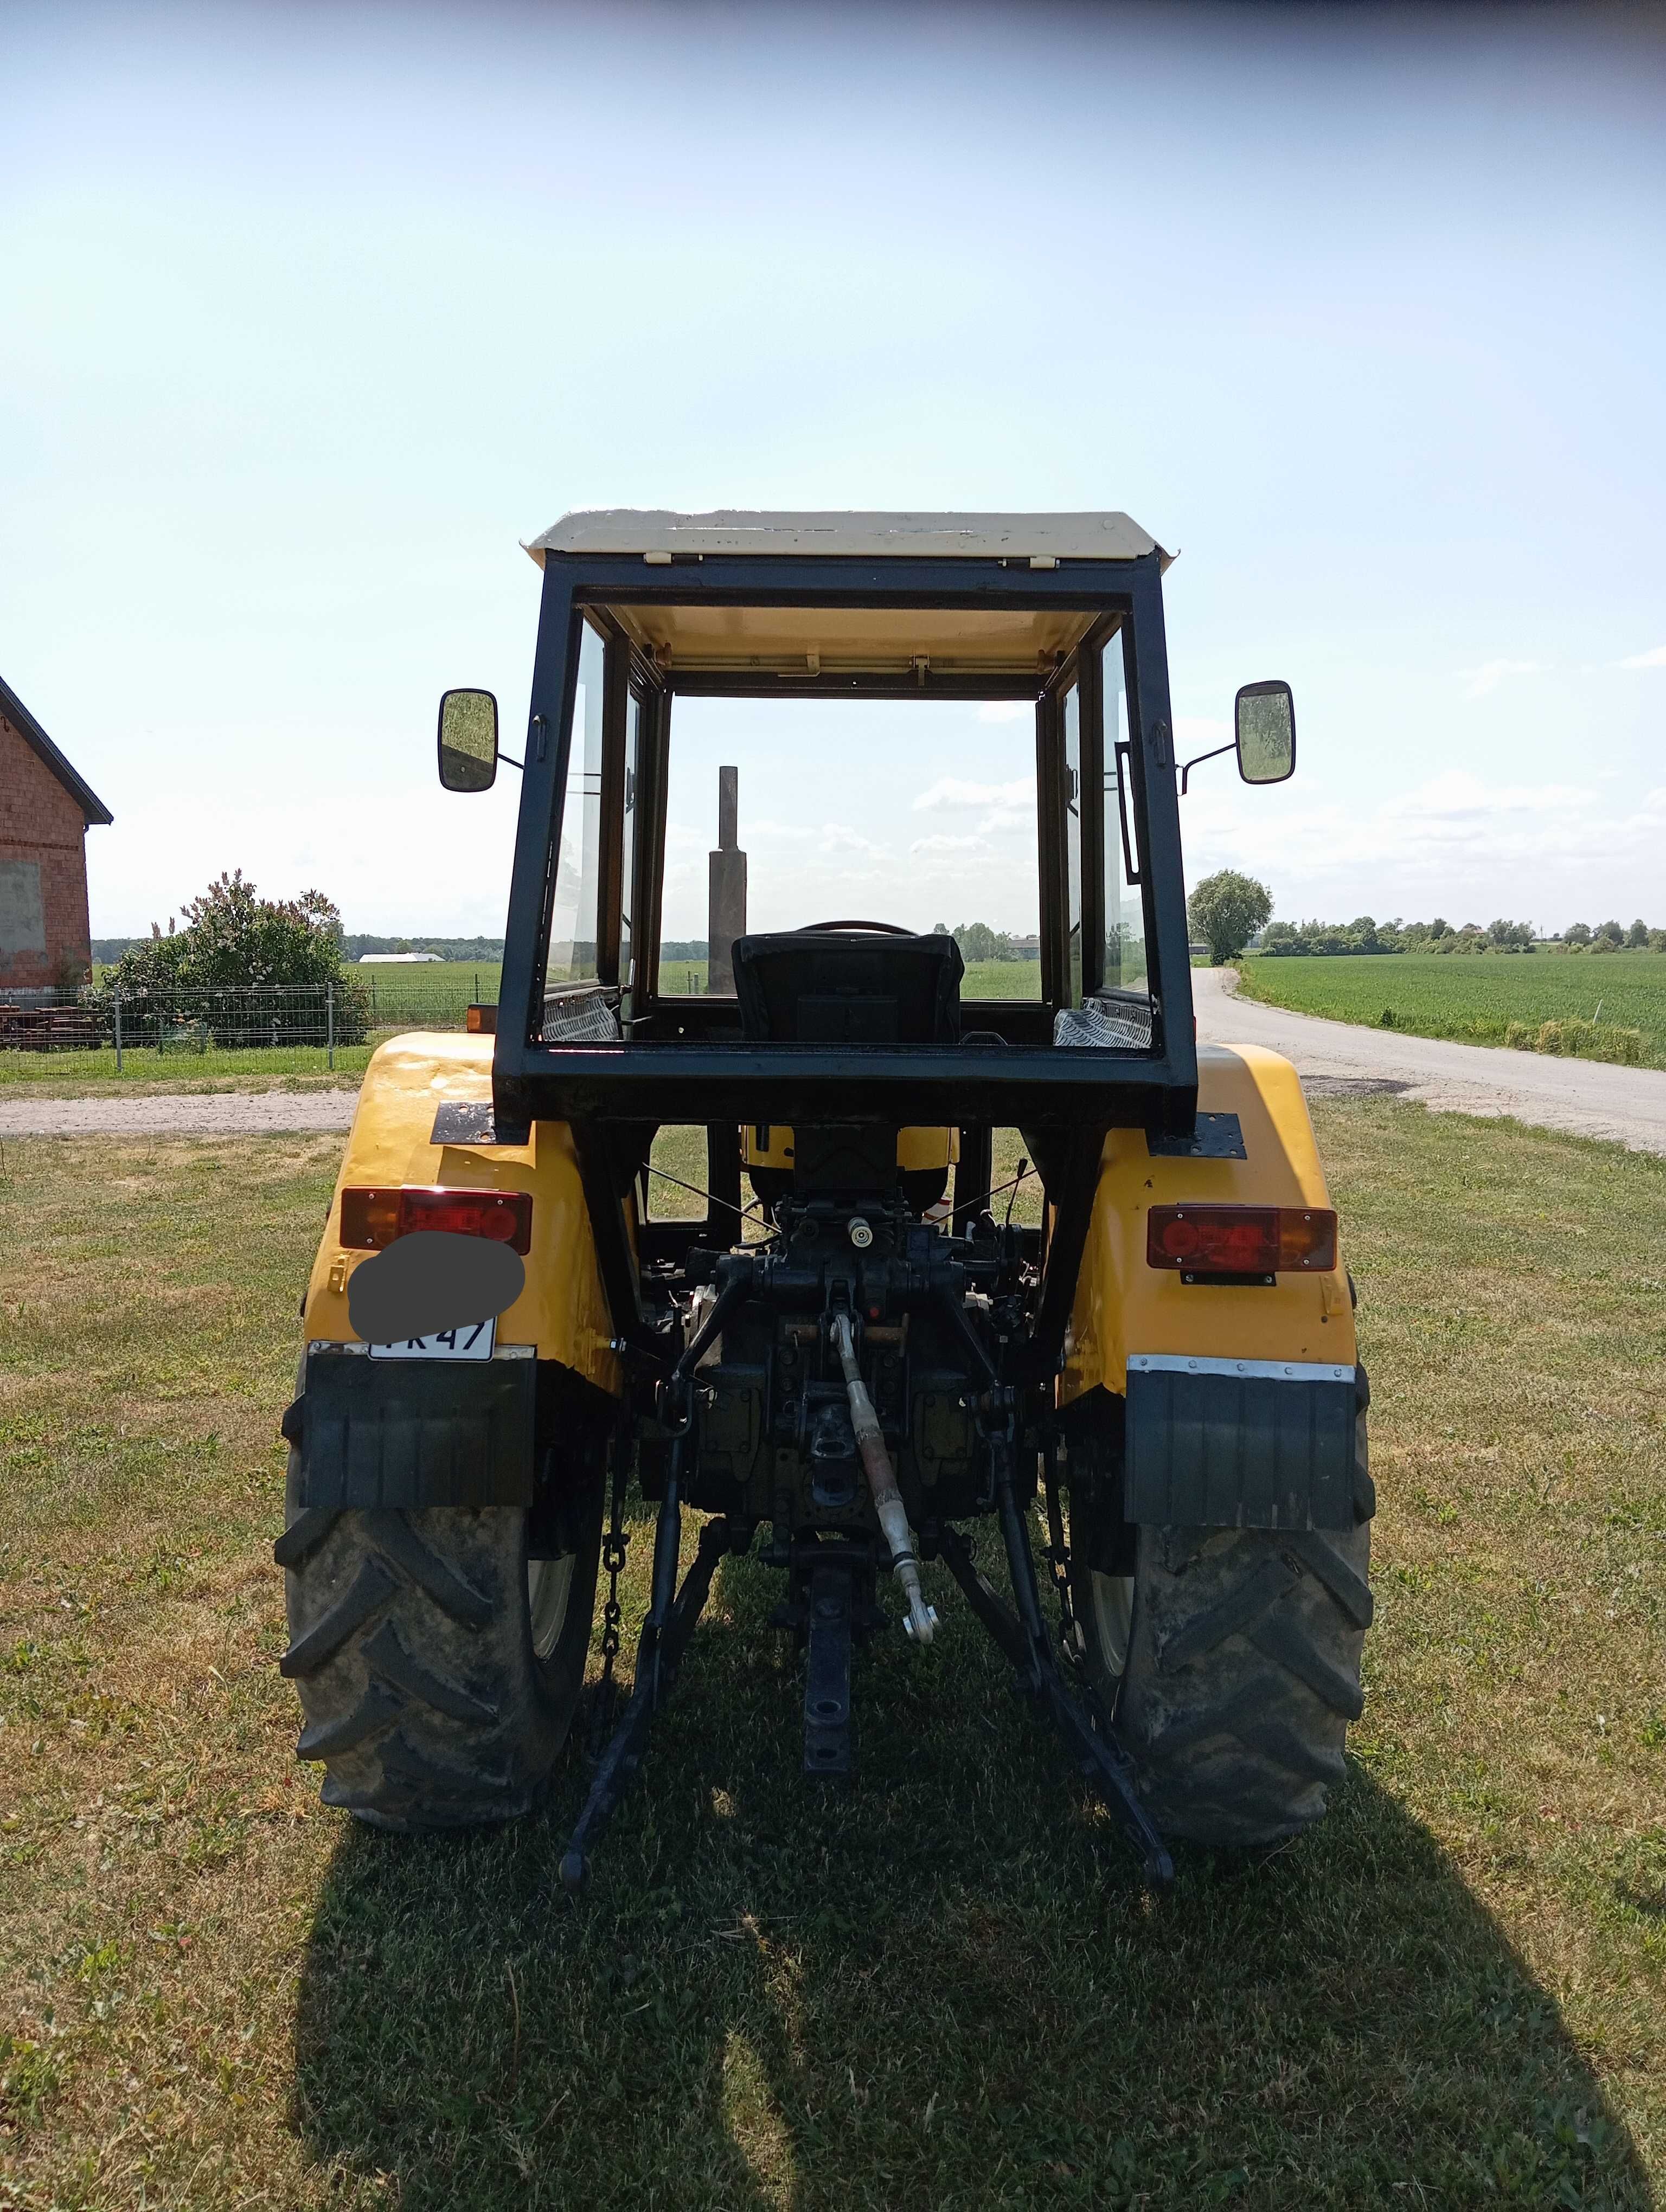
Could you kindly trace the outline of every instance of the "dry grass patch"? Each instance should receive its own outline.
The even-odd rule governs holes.
[[[641,1784],[620,1816],[585,1911],[556,1900],[553,1868],[586,1777],[569,1758],[549,1818],[502,1834],[418,1844],[371,1836],[317,1807],[314,1773],[296,1768],[276,1572],[282,1453],[272,1430],[294,1370],[295,1304],[339,1154],[334,1138],[8,1146],[0,1206],[0,2206],[775,2207],[1643,2206],[1666,2166],[1666,1696],[1658,1671],[1666,1557],[1662,1405],[1666,1165],[1579,1140],[1365,1099],[1320,1109],[1375,1385],[1378,1618],[1352,1778],[1320,1831],[1256,1862],[1183,1853],[1176,1894],[1154,1903],[958,1604],[928,1658],[884,1642],[860,1662],[863,1778],[849,1795],[818,1796],[800,1780],[795,1662],[766,1636],[774,1578],[731,1561]],[[638,1524],[629,1600],[642,1605],[648,1526]]]

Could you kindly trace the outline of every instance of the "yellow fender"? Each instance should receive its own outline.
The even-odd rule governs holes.
[[[1064,1405],[1095,1387],[1124,1395],[1129,1353],[1155,1353],[1354,1364],[1358,1355],[1352,1304],[1339,1239],[1338,1266],[1329,1273],[1280,1275],[1274,1288],[1186,1285],[1178,1272],[1154,1269],[1146,1261],[1147,1211],[1152,1206],[1189,1202],[1327,1207],[1330,1205],[1304,1097],[1292,1063],[1270,1051],[1247,1045],[1199,1047],[1199,1111],[1237,1115],[1247,1158],[1241,1160],[1152,1156],[1143,1131],[1113,1130],[1107,1139],[1067,1339],[1058,1399]]]
[[[343,1188],[442,1187],[526,1191],[533,1197],[532,1241],[522,1295],[498,1320],[499,1343],[536,1345],[538,1358],[558,1362],[617,1396],[623,1388],[620,1362],[610,1348],[612,1334],[570,1131],[563,1122],[537,1122],[525,1146],[436,1146],[429,1140],[436,1109],[445,1103],[489,1103],[494,1038],[453,1033],[410,1033],[391,1039],[376,1051],[367,1070],[325,1232],[309,1280],[302,1325],[307,1342],[357,1342],[349,1316],[347,1286],[353,1268],[371,1255],[343,1249],[340,1240],[340,1202]]]

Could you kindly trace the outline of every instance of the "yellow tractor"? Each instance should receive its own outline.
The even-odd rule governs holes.
[[[1158,1882],[1172,1872],[1165,1837],[1253,1845],[1291,1834],[1321,1814],[1359,1704],[1371,1492],[1349,1280],[1297,1075],[1266,1051],[1196,1045],[1158,544],[1125,515],[617,512],[571,514],[530,549],[544,575],[500,995],[459,1033],[398,1036],[372,1060],[307,1293],[283,1538],[301,1757],[325,1764],[324,1798],[383,1828],[434,1830],[515,1818],[546,1790],[584,1692],[600,1570],[608,1573],[599,1698],[611,1695],[628,1485],[657,1508],[650,1610],[561,1876],[574,1889],[644,1749],[722,1557],[753,1552],[783,1577],[779,1620],[802,1648],[806,1773],[853,1772],[853,1655],[873,1635],[910,1635],[927,1669],[939,1596],[957,1584]],[[501,763],[495,698],[456,690],[441,702],[438,768],[447,790],[483,792]],[[1234,744],[1247,781],[1281,781],[1295,765],[1290,688],[1262,681],[1237,693]],[[1016,1222],[997,1143],[1040,1178],[1040,1225]],[[1003,924],[959,936],[927,918],[982,904]],[[1002,1589],[979,1569],[970,1531],[998,1532]],[[685,1561],[684,1513],[705,1516]]]

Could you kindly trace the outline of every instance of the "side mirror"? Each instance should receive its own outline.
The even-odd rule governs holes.
[[[438,729],[438,759],[440,782],[447,791],[477,793],[489,789],[495,782],[498,757],[497,703],[492,693],[472,690],[452,690],[443,695],[440,707]]]
[[[1243,781],[1253,785],[1274,784],[1292,775],[1295,764],[1295,733],[1292,696],[1289,684],[1279,679],[1246,684],[1237,692],[1235,702],[1235,738],[1239,772]]]

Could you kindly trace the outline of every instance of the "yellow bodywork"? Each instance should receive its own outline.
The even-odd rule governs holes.
[[[309,1281],[303,1327],[307,1341],[356,1342],[348,1310],[347,1285],[352,1269],[370,1254],[344,1251],[340,1243],[340,1193],[344,1187],[392,1188],[432,1186],[529,1191],[533,1196],[532,1241],[523,1293],[498,1319],[499,1343],[536,1345],[539,1358],[556,1360],[616,1395],[622,1387],[620,1363],[610,1348],[612,1334],[570,1133],[563,1122],[535,1123],[527,1146],[483,1149],[429,1141],[435,1112],[442,1103],[489,1102],[494,1038],[448,1033],[412,1033],[392,1039],[375,1052],[366,1073],[325,1233]]]
[[[1187,1285],[1177,1271],[1152,1269],[1146,1262],[1147,1210],[1154,1205],[1210,1202],[1326,1207],[1330,1204],[1299,1079],[1288,1060],[1256,1047],[1199,1048],[1199,1110],[1238,1115],[1247,1157],[1240,1161],[1152,1156],[1141,1131],[1116,1130],[1108,1136],[1067,1343],[1067,1364],[1058,1382],[1061,1404],[1097,1386],[1122,1395],[1130,1353],[1161,1353],[1353,1364],[1357,1356],[1351,1297],[1339,1250],[1337,1268],[1328,1273],[1280,1275],[1274,1288]]]
[[[1188,1286],[1177,1271],[1152,1269],[1145,1260],[1148,1207],[1185,1201],[1325,1206],[1330,1204],[1300,1084],[1290,1062],[1256,1047],[1201,1047],[1199,1110],[1237,1115],[1248,1157],[1242,1161],[1151,1156],[1142,1131],[1115,1130],[1107,1138],[1059,1384],[1061,1404],[1097,1387],[1123,1394],[1130,1352],[1353,1364],[1357,1356],[1351,1301],[1343,1267],[1316,1275],[1281,1274],[1274,1288]],[[535,1199],[525,1291],[498,1321],[500,1343],[528,1345],[617,1395],[623,1383],[571,1134],[563,1122],[536,1122],[526,1146],[479,1148],[429,1141],[438,1106],[490,1100],[492,1037],[413,1032],[383,1044],[368,1067],[325,1230],[309,1280],[303,1329],[308,1341],[356,1342],[346,1298],[350,1271],[370,1255],[344,1250],[338,1237],[343,1187],[440,1186],[527,1190]],[[909,1170],[943,1167],[957,1157],[958,1132],[921,1126],[899,1133],[898,1164]],[[745,1165],[791,1169],[791,1128],[747,1125],[742,1134]]]
[[[927,1127],[906,1127],[898,1131],[897,1164],[904,1172],[930,1171],[958,1162],[959,1155],[958,1129]],[[742,1129],[742,1165],[789,1171],[793,1162],[793,1131],[787,1125],[747,1124]]]

